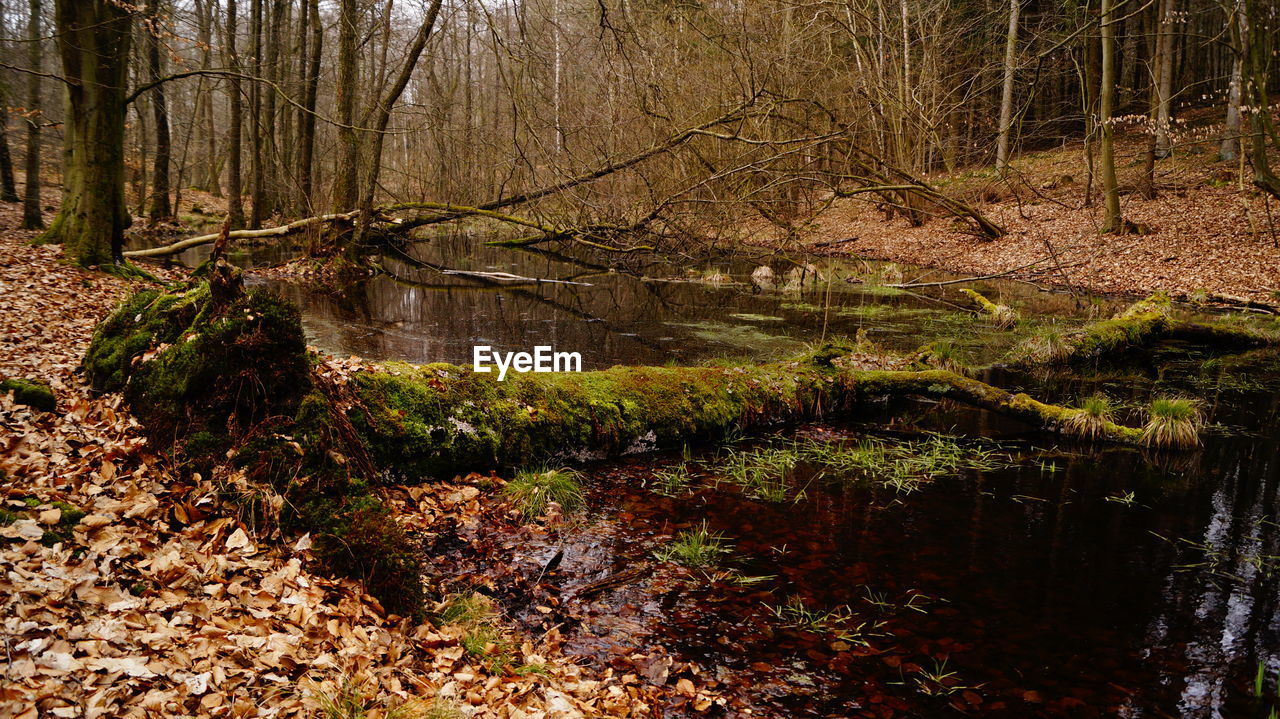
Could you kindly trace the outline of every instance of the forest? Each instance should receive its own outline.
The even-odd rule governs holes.
[[[1280,1],[1240,0],[0,0],[0,719],[181,716],[394,719],[649,717],[1277,717],[1280,705],[1280,229]]]

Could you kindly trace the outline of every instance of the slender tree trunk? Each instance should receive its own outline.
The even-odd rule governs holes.
[[[1226,162],[1237,160],[1240,150],[1241,106],[1244,67],[1245,61],[1245,39],[1242,30],[1244,26],[1244,0],[1237,0],[1228,19],[1228,33],[1231,40],[1232,66],[1228,94],[1228,104],[1224,126],[1224,134],[1219,151],[1219,159]]]
[[[250,196],[251,202],[249,224],[250,229],[260,229],[264,215],[265,196],[263,159],[262,90],[260,83],[252,82],[249,89],[249,112],[251,121],[250,184]],[[255,77],[262,77],[263,0],[252,0],[250,22],[251,50],[251,74]]]
[[[313,158],[316,122],[315,112],[321,63],[324,31],[319,12],[319,0],[308,0],[308,13],[311,29],[310,56],[307,65],[302,104],[304,108],[300,115],[298,170],[301,205],[314,212],[313,179]]]
[[[1268,75],[1271,47],[1270,31],[1266,29],[1266,20],[1260,16],[1257,0],[1246,0],[1246,15],[1241,18],[1247,27],[1242,27],[1242,35],[1248,38],[1248,74],[1252,91],[1250,116],[1252,133],[1250,158],[1254,172],[1253,184],[1276,198],[1280,198],[1280,180],[1271,170],[1267,150],[1269,140],[1280,145],[1280,141],[1269,113]]]
[[[228,169],[228,219],[233,230],[244,227],[243,194],[241,158],[242,152],[242,119],[243,111],[240,79],[234,75],[228,79],[229,94]],[[236,49],[237,23],[237,0],[227,0],[227,13],[225,47],[226,61],[233,73],[239,73],[240,65]]]
[[[1123,226],[1120,210],[1118,187],[1114,156],[1113,125],[1112,119],[1115,90],[1115,50],[1112,0],[1101,0],[1100,28],[1101,48],[1101,73],[1099,97],[1099,114],[1104,211],[1103,231],[1109,233],[1122,231]]]
[[[1123,91],[1118,102],[1120,108],[1127,108],[1134,102],[1137,96],[1138,44],[1143,19],[1141,13],[1129,12],[1124,24],[1124,40],[1122,44],[1119,83]]]
[[[1009,0],[1009,22],[1005,50],[1004,73],[998,135],[996,164],[998,170],[1003,170],[1007,167],[1009,155],[1010,135],[1013,118],[1013,96],[1017,54],[1017,40],[1019,21],[1020,0]]]
[[[281,148],[279,141],[280,130],[276,102],[276,92],[270,88],[262,92],[262,141],[262,210],[255,209],[255,218],[264,220],[274,214],[278,208],[281,180],[277,158]],[[268,81],[277,85],[281,85],[285,75],[281,72],[281,53],[284,0],[273,0],[269,7],[265,3],[262,9],[264,14],[265,72]]]
[[[38,74],[27,75],[27,106],[26,179],[24,194],[22,229],[43,229],[45,225],[42,216],[40,190],[40,164],[41,150],[40,135],[41,79]],[[29,15],[27,28],[28,66],[37,71],[41,69],[43,57],[41,39],[41,0],[29,0]]]
[[[152,223],[167,221],[174,217],[170,199],[170,166],[172,152],[165,84],[157,84],[150,91],[155,131],[156,152],[154,158],[152,190],[149,215]],[[160,49],[162,30],[159,0],[147,0],[146,10],[147,21],[143,36],[146,40],[148,73],[150,82],[158,82],[163,75]]]
[[[412,76],[419,59],[433,30],[442,4],[442,0],[433,0],[415,37],[399,74],[378,107],[374,121],[374,130],[369,151],[368,168],[363,183],[363,191],[360,203],[361,216],[358,223],[356,237],[353,243],[353,251],[357,251],[367,232],[370,220],[374,195],[376,191],[381,165],[381,155],[390,115]]]
[[[222,197],[221,184],[219,177],[220,165],[217,147],[217,135],[215,126],[213,94],[205,90],[204,77],[201,81],[197,103],[197,120],[202,126],[201,130],[206,146],[205,156],[197,182],[204,189],[216,197]],[[206,71],[212,69],[212,44],[214,13],[216,6],[216,0],[196,0],[197,22],[197,40],[201,47],[201,69]]]
[[[7,202],[17,202],[21,200],[17,192],[11,153],[10,152],[8,136],[8,120],[9,114],[7,109],[0,108],[0,201]]]
[[[339,157],[334,182],[334,211],[348,211],[356,207],[358,200],[358,139],[354,129],[357,58],[356,54],[357,14],[356,0],[341,0],[338,23],[339,27],[339,38],[336,98],[338,129]]]
[[[56,29],[64,76],[69,80],[64,132],[65,146],[62,205],[57,216],[43,237],[48,241],[64,243],[68,255],[84,266],[122,263],[123,232],[132,222],[124,200],[124,170],[125,98],[132,33],[130,10],[111,0],[56,0]]]
[[[1156,157],[1161,158],[1167,157],[1172,149],[1169,134],[1171,119],[1171,106],[1173,79],[1173,62],[1175,51],[1174,23],[1176,8],[1176,0],[1164,0],[1159,26],[1159,35],[1158,80],[1157,84],[1158,100],[1155,130],[1156,142]]]

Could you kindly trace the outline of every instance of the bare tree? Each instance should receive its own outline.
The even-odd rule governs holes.
[[[27,133],[22,228],[27,229],[43,229],[45,225],[42,214],[40,189],[41,177],[40,159],[41,155],[40,126],[41,120],[41,75],[34,72],[27,75]],[[43,52],[41,40],[41,0],[28,0],[29,11],[27,27],[28,54],[27,59],[29,68],[38,71],[42,68]]]
[[[1009,0],[1009,23],[1006,42],[1004,68],[996,160],[997,169],[1003,170],[1008,163],[1011,126],[1013,121],[1013,94],[1016,69],[1020,0]]]

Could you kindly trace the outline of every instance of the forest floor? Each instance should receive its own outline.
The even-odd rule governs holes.
[[[33,233],[16,230],[21,209],[5,204],[0,207],[0,377],[42,378],[53,385],[57,411],[39,412],[0,395],[0,644],[5,652],[0,693],[0,719],[48,717],[245,716],[446,719],[454,717],[560,717],[648,715],[658,691],[632,674],[594,673],[564,658],[555,629],[536,637],[522,636],[497,617],[485,620],[481,642],[476,624],[411,621],[388,614],[353,581],[329,579],[314,565],[309,538],[254,533],[233,501],[239,478],[228,472],[205,477],[154,451],[118,395],[94,396],[76,371],[95,326],[125,293],[139,285],[63,263],[61,248],[30,246]],[[478,520],[481,492],[465,482],[388,490],[399,520],[424,537]],[[328,359],[322,371],[339,378],[353,369],[353,362]]]
[[[754,222],[746,233],[756,242],[829,254],[893,261],[976,276],[1006,272],[1040,261],[1032,268],[1015,274],[1044,285],[1112,294],[1143,295],[1162,289],[1181,299],[1216,294],[1276,304],[1280,296],[1280,202],[1269,201],[1246,180],[1241,187],[1238,164],[1217,161],[1217,142],[1197,142],[1195,131],[1188,131],[1183,147],[1156,165],[1157,198],[1145,199],[1135,190],[1142,171],[1144,139],[1134,136],[1122,137],[1117,152],[1123,217],[1151,229],[1149,234],[1101,234],[1101,199],[1088,208],[1082,204],[1086,174],[1082,147],[1078,142],[1053,150],[1029,153],[1014,159],[1008,179],[1000,178],[993,168],[970,169],[926,178],[940,190],[974,203],[1009,233],[990,242],[968,233],[951,218],[939,217],[912,228],[904,218],[888,218],[866,199],[839,199],[789,241],[764,222]],[[907,281],[926,279],[909,273]]]

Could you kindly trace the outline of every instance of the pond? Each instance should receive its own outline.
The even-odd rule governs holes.
[[[718,358],[776,359],[828,336],[852,336],[864,328],[878,344],[908,352],[931,340],[945,338],[970,360],[985,363],[994,360],[1009,346],[1009,334],[973,323],[967,300],[950,286],[908,292],[883,286],[905,280],[943,281],[955,276],[882,263],[739,255],[715,260],[524,251],[484,246],[482,237],[450,234],[412,248],[412,263],[403,255],[385,257],[381,264],[389,273],[334,289],[315,289],[277,279],[264,284],[302,307],[304,325],[313,344],[326,351],[380,361],[471,363],[473,345],[489,345],[496,351],[526,351],[539,344],[582,354],[584,369],[600,369],[616,364],[683,364]],[[1047,293],[1022,283],[981,284],[998,292],[1003,301],[1023,307],[1028,314],[1051,315],[1070,322],[1109,313],[1126,303],[1098,299],[1078,301],[1068,294]],[[247,250],[239,261],[255,265],[275,263],[284,256],[277,246]],[[456,272],[501,273],[556,282],[513,282],[439,272],[420,263]]]
[[[979,716],[1266,717],[1275,701],[1280,645],[1280,362],[1275,352],[1216,358],[1191,347],[1167,345],[1129,361],[1070,372],[987,370],[984,380],[1067,405],[1099,391],[1109,396],[1131,423],[1154,395],[1197,397],[1211,422],[1199,450],[1160,453],[1074,444],[992,415],[947,403],[913,402],[718,447],[690,447],[682,454],[645,455],[583,468],[589,489],[588,510],[559,529],[518,525],[498,512],[431,554],[442,576],[455,576],[454,592],[478,586],[501,601],[510,617],[532,629],[560,631],[568,651],[656,683],[691,676],[717,688],[724,703],[700,708],[697,699],[673,691],[669,715],[860,717]],[[732,257],[710,262],[567,255],[477,247],[476,237],[440,238],[384,263],[391,273],[329,291],[268,279],[269,289],[299,302],[310,341],[324,350],[379,360],[469,362],[475,343],[509,352],[543,344],[582,354],[587,370],[618,364],[688,363],[719,358],[773,359],[830,336],[866,336],[884,346],[909,352],[932,340],[950,343],[967,364],[994,363],[1014,341],[1011,334],[977,320],[952,285],[902,292],[885,286],[901,279],[947,280],[945,273],[856,261]],[[1042,323],[1076,324],[1114,312],[1126,302],[1045,292],[1024,282],[988,281],[974,286]],[[655,559],[676,535],[702,530],[726,548],[718,568],[691,571]],[[775,493],[736,480],[748,460],[790,454]],[[888,461],[853,470],[822,468],[815,451],[868,446]],[[559,282],[503,282],[423,268],[422,263],[464,272],[504,273]],[[914,463],[936,451],[930,441],[966,459],[935,465]]]

